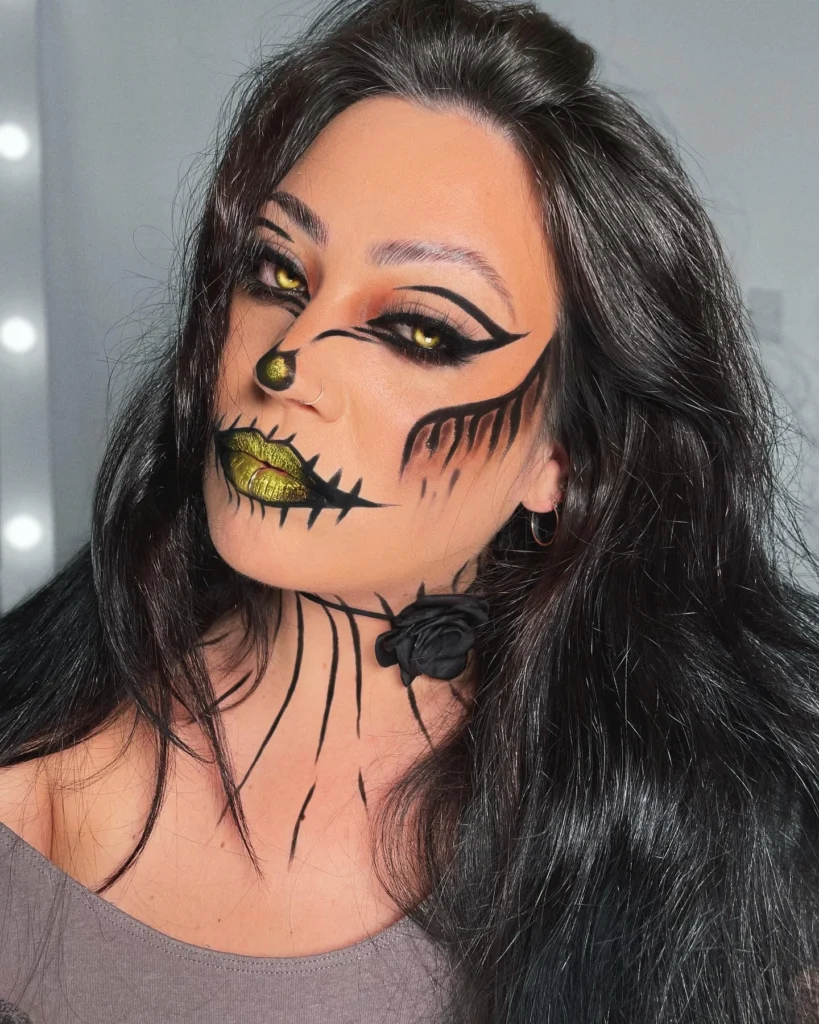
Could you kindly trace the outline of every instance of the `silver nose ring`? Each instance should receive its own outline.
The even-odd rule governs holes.
[[[320,391],[318,396],[315,400],[309,401],[301,401],[301,404],[315,406],[323,395],[323,382],[320,386]]]

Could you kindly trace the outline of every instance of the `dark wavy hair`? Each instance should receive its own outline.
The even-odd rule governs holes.
[[[449,1020],[517,1024],[775,1024],[806,1019],[817,952],[819,744],[819,599],[797,583],[794,555],[817,572],[800,532],[797,507],[781,480],[781,431],[775,396],[759,364],[753,331],[723,249],[674,148],[628,99],[597,80],[594,51],[534,5],[471,0],[339,0],[323,10],[296,42],[275,52],[240,80],[230,99],[211,171],[180,257],[175,327],[132,391],[112,430],[95,493],[91,540],[54,578],[0,621],[0,765],[10,765],[68,748],[130,708],[157,736],[156,791],[142,837],[102,891],[133,864],[158,818],[173,746],[187,749],[171,725],[174,698],[202,725],[221,773],[228,807],[251,858],[255,858],[202,653],[202,634],[230,609],[241,610],[245,645],[255,645],[263,670],[273,638],[268,625],[279,592],[231,570],[213,550],[204,513],[202,478],[230,300],[254,218],[270,191],[331,118],[364,97],[394,94],[434,109],[456,109],[502,133],[526,158],[542,196],[542,225],[556,259],[561,303],[544,396],[544,436],[562,443],[571,458],[570,479],[554,544],[535,547],[520,509],[493,539],[476,583],[495,611],[474,656],[475,703],[469,721],[399,781],[377,822],[377,867],[394,899],[453,957],[458,982]]]

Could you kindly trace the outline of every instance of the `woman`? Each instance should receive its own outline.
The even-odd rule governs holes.
[[[792,583],[781,542],[801,544],[776,477],[776,418],[738,291],[712,226],[671,148],[628,102],[595,80],[593,50],[535,7],[454,0],[342,0],[323,12],[295,46],[263,63],[243,85],[188,248],[178,329],[116,423],[98,481],[91,542],[50,582],[0,623],[0,835],[6,887],[0,996],[34,1021],[188,1019],[511,1021],[775,1023],[810,1019],[810,972],[817,955],[817,600]]]

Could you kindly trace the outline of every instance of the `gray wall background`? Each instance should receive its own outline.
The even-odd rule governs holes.
[[[267,0],[143,0],[138,4],[92,0],[40,0],[38,42],[44,185],[44,272],[49,330],[49,394],[56,564],[61,565],[88,536],[91,491],[107,428],[139,336],[154,303],[161,298],[174,242],[174,199],[179,182],[211,138],[219,104],[239,71],[252,62],[259,46],[295,32],[315,8],[313,4]],[[554,0],[540,4],[600,50],[605,78],[624,88],[679,144],[728,248],[759,329],[770,369],[809,436],[819,436],[819,417],[812,390],[819,386],[819,217],[819,76],[819,4],[812,0]],[[810,444],[802,490],[814,550],[819,548],[819,456]]]

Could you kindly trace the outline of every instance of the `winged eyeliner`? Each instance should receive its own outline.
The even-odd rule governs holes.
[[[482,352],[497,348],[526,336],[529,332],[514,334],[507,331],[494,321],[477,305],[453,290],[442,286],[424,285],[399,286],[394,290],[405,290],[425,292],[448,299],[467,313],[493,337],[491,341],[479,342],[471,341],[470,347]],[[258,217],[258,223],[273,231],[292,243],[293,239],[287,232],[272,221],[264,217]]]

